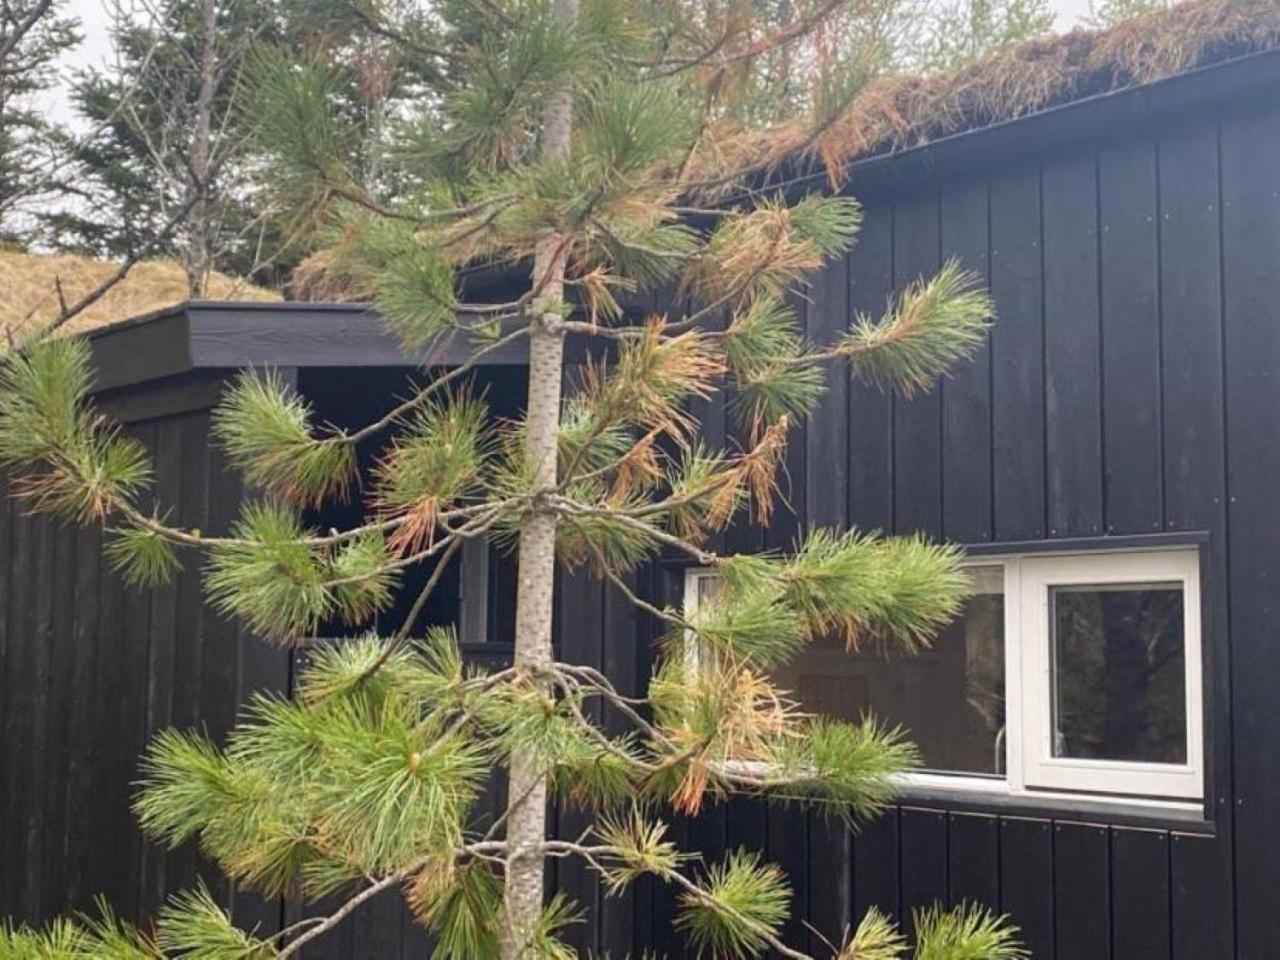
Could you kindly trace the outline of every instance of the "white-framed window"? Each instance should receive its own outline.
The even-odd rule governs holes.
[[[1204,791],[1204,721],[1198,550],[1182,547],[976,557],[967,564],[975,589],[961,615],[937,637],[931,649],[911,656],[867,648],[850,654],[838,639],[816,638],[791,662],[774,671],[779,686],[792,692],[802,708],[855,721],[868,712],[905,728],[922,753],[924,768],[906,778],[909,784],[930,789],[1036,796],[1077,796],[1182,807],[1198,806]],[[685,606],[690,611],[713,597],[718,585],[715,571],[696,567],[685,574]]]

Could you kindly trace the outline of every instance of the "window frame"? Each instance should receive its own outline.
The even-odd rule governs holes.
[[[985,552],[966,558],[965,568],[1000,568],[1003,572],[1005,665],[1005,776],[925,770],[900,775],[899,781],[906,794],[914,790],[966,799],[985,797],[1027,801],[1075,801],[1176,812],[1203,812],[1209,792],[1206,774],[1207,698],[1205,689],[1200,550],[1196,544],[1181,543],[1176,545],[1055,551]],[[1117,585],[1155,582],[1183,584],[1183,637],[1187,748],[1187,762],[1181,765],[1052,757],[1048,738],[1052,717],[1048,606],[1050,585]],[[686,616],[696,610],[700,578],[719,575],[713,567],[685,567],[683,597]],[[697,643],[686,646],[687,668],[696,671],[700,661]],[[1031,626],[1030,617],[1036,616],[1040,627]]]

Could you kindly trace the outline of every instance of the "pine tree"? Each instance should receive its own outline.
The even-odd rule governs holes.
[[[45,0],[0,0],[0,242],[26,242],[33,225],[32,216],[36,206],[58,192],[63,182],[45,175],[58,150],[55,131],[34,99],[53,85],[57,58],[80,41],[75,20],[61,14],[63,4]]]
[[[175,527],[141,503],[151,472],[145,453],[91,409],[86,347],[67,338],[30,342],[7,358],[0,382],[0,464],[20,471],[15,491],[37,510],[109,527],[111,562],[140,587],[201,562],[209,602],[269,641],[289,643],[339,618],[358,636],[318,651],[293,700],[259,695],[224,745],[193,732],[167,731],[150,746],[136,809],[146,831],[171,846],[192,840],[239,885],[271,895],[345,896],[342,908],[265,939],[240,932],[202,889],[174,899],[148,934],[104,916],[0,935],[0,946],[19,956],[291,957],[380,891],[397,886],[436,940],[439,958],[569,957],[560,935],[578,907],[543,888],[547,859],[581,859],[614,892],[650,875],[679,895],[679,924],[694,949],[717,957],[809,955],[781,938],[791,896],[783,871],[742,850],[710,865],[676,847],[663,819],[744,793],[862,823],[892,802],[895,775],[917,762],[905,735],[870,718],[856,724],[803,714],[769,674],[817,635],[915,651],[958,611],[968,588],[956,549],[907,538],[813,528],[785,554],[717,553],[716,535],[734,522],[767,522],[777,503],[788,430],[812,409],[830,369],[906,394],[925,389],[982,343],[993,309],[973,277],[954,264],[908,288],[878,316],[860,316],[833,342],[808,343],[790,306],[808,275],[854,242],[861,212],[852,197],[768,188],[774,174],[831,152],[821,137],[838,105],[823,56],[826,31],[851,29],[866,8],[832,0],[786,5],[625,4],[616,0],[450,0],[427,14],[360,8],[379,33],[419,58],[420,109],[391,123],[382,177],[372,187],[345,163],[354,123],[333,108],[345,77],[332,59],[295,60],[268,47],[255,54],[252,103],[265,180],[301,222],[323,223],[333,269],[368,294],[407,352],[427,358],[442,337],[473,345],[466,364],[425,377],[392,413],[353,431],[327,425],[270,373],[244,372],[215,411],[217,439],[259,494],[225,536]],[[668,630],[646,698],[625,697],[595,668],[553,659],[552,594],[557,565],[594,572]],[[468,539],[504,542],[518,559],[514,664],[488,673],[464,664],[452,631],[417,624],[443,567]],[[1008,923],[977,906],[916,916],[914,956],[998,959],[1024,956]],[[760,125],[739,99],[782,52],[815,68],[807,123]],[[719,571],[720,594],[691,615],[635,593],[628,575],[664,553]],[[496,348],[519,343],[528,347],[529,394],[520,419],[495,422],[467,375]],[[902,957],[910,950],[892,923],[873,910],[829,954],[842,960]],[[706,447],[689,403],[727,390],[744,442],[731,450]],[[406,570],[435,570],[392,635],[358,634],[394,601]],[[550,797],[592,810],[592,829],[578,838],[549,838],[545,814]],[[309,529],[305,508],[360,496],[366,518],[346,530]],[[470,814],[494,764],[506,771],[508,808],[485,830]],[[583,339],[594,358],[579,383],[564,380],[567,336]],[[375,469],[362,475],[355,445],[389,434]],[[500,277],[502,296],[481,298],[479,272]],[[627,727],[620,733],[596,720],[598,704]]]

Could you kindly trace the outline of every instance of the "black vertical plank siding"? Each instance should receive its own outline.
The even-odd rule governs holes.
[[[1104,384],[1107,533],[1150,533],[1162,529],[1161,412],[1160,366],[1161,362],[1157,155],[1154,143],[1143,139],[1099,152],[1101,231],[1101,286]]]
[[[1274,639],[1280,608],[1280,565],[1275,561],[1280,535],[1280,501],[1275,492],[1280,469],[1280,262],[1280,112],[1225,120],[1221,140],[1227,432],[1227,473],[1229,480],[1230,617],[1231,625],[1236,809],[1237,950],[1242,958],[1280,955],[1280,925],[1277,921],[1273,894],[1280,882],[1280,766],[1265,761],[1280,738],[1280,711],[1276,707],[1275,677],[1280,674],[1280,649]]]
[[[1164,831],[1117,829],[1112,832],[1111,849],[1113,902],[1112,907],[1112,955],[1123,960],[1167,960],[1170,956],[1170,911],[1169,836]]]
[[[1223,532],[1225,477],[1224,467],[1221,248],[1217,127],[1200,124],[1162,138],[1160,149],[1160,251],[1163,437],[1165,528],[1170,531],[1208,529]]]
[[[809,816],[809,860],[808,869],[809,921],[814,931],[810,939],[810,950],[820,952],[825,942],[837,944],[853,920],[852,863],[852,842],[849,830],[842,821],[822,811],[812,811]]]
[[[899,811],[895,806],[860,828],[853,840],[853,870],[854,926],[860,921],[870,907],[877,907],[880,911],[895,917],[901,916]]]
[[[849,386],[847,370],[843,363],[826,366],[826,388],[806,426],[805,445],[806,520],[810,526],[842,528],[847,519],[849,449],[848,420]],[[811,301],[806,312],[806,335],[815,345],[826,346],[835,343],[849,327],[849,262],[846,256],[828,264],[814,279],[809,290]]]
[[[116,706],[112,749],[115,765],[107,791],[107,804],[111,814],[114,869],[103,892],[124,916],[141,922],[139,886],[145,842],[130,808],[132,785],[138,778],[138,760],[145,749],[148,738],[146,711],[147,703],[151,593],[148,589],[121,585],[121,624],[112,655],[117,659],[117,684],[109,693]],[[130,426],[128,432],[144,444],[154,460],[156,448],[156,423],[150,421]]]
[[[585,570],[570,572],[562,570],[556,619],[557,623],[558,657],[565,662],[600,668],[602,659],[602,635],[603,589],[600,580]],[[598,931],[599,889],[594,872],[580,858],[566,858],[555,861],[556,888],[576,903],[588,918],[588,922],[571,926],[565,933],[565,941],[581,953],[597,949],[596,935]],[[591,815],[561,796],[556,803],[556,835],[563,840],[576,840],[591,822]],[[598,719],[598,703],[587,706],[591,719]]]
[[[604,584],[602,639],[604,639],[602,668],[621,694],[634,697],[641,695],[642,679],[638,673],[637,650],[639,635],[636,608],[621,590],[611,584]],[[610,896],[602,889],[599,895],[599,947],[604,952],[621,957],[630,949],[632,933],[635,925],[635,889],[632,885],[617,895]],[[631,724],[606,706],[605,727],[610,733],[620,733],[632,729]],[[628,585],[633,590],[638,589],[637,576],[628,575]]]
[[[1009,914],[1021,931],[1021,941],[1036,960],[1052,960],[1055,956],[1054,919],[1054,845],[1050,821],[1004,817],[1000,825],[1000,909]]]
[[[991,355],[989,341],[969,362],[957,364],[950,379],[944,379],[939,387],[942,407],[943,532],[949,540],[961,543],[980,543],[992,539],[991,404]],[[983,177],[943,186],[941,197],[941,244],[943,258],[954,258],[964,268],[975,273],[984,287],[989,284],[989,201],[987,180]]]
[[[15,610],[24,592],[24,574],[20,560],[20,544],[18,507],[13,500],[10,475],[0,473],[0,492],[4,497],[4,503],[0,505],[0,544],[5,561],[0,571],[0,696],[0,763],[6,771],[15,770],[17,706],[20,687],[16,664],[21,646],[21,633],[15,621]],[[19,793],[15,790],[16,776],[0,777],[0,849],[17,850],[14,829],[19,809]],[[0,870],[0,906],[10,913],[15,909],[16,864]]]
[[[54,541],[54,570],[50,588],[54,602],[49,639],[49,667],[47,707],[48,737],[44,760],[44,797],[42,911],[46,916],[57,910],[65,885],[66,859],[62,856],[68,827],[65,802],[69,770],[76,732],[69,721],[78,691],[68,682],[75,672],[76,651],[72,626],[76,599],[77,527],[67,524],[58,524],[49,532]]]
[[[1242,960],[1273,955],[1252,953],[1234,945],[1232,914],[1232,877],[1229,859],[1222,857],[1220,842],[1214,838],[1173,833],[1170,837],[1171,933],[1173,960],[1203,960],[1210,957],[1237,957]],[[1269,923],[1273,929],[1277,919],[1274,915],[1262,921],[1264,930]],[[1238,881],[1237,890],[1243,881]]]
[[[1106,826],[1057,823],[1054,829],[1053,879],[1054,883],[1056,958],[1060,960],[1106,960],[1111,954],[1110,907],[1110,835]]]
[[[25,881],[23,856],[27,798],[22,774],[23,754],[29,734],[30,702],[29,660],[32,638],[25,611],[33,603],[32,586],[35,578],[33,521],[21,503],[12,505],[11,554],[13,590],[7,612],[9,638],[4,671],[7,692],[0,751],[6,775],[0,783],[4,804],[4,816],[0,818],[0,849],[10,852],[12,866],[4,872],[0,895],[11,913],[21,915],[22,904],[20,898]]]
[[[1099,384],[1098,258],[1096,168],[1092,152],[1052,162],[1044,166],[1042,184],[1043,210],[1046,499],[1049,537],[1092,536],[1101,533],[1103,511],[1101,474],[1102,424]]]
[[[784,871],[792,893],[790,911],[781,928],[782,940],[788,945],[802,949],[807,946],[810,936],[808,925],[811,910],[809,864],[811,845],[808,819],[800,810],[777,805],[767,810],[767,835],[766,858]]]
[[[848,409],[848,523],[859,528],[889,530],[893,524],[892,397],[877,387],[853,379],[849,386]],[[883,315],[892,290],[893,276],[893,224],[891,207],[873,206],[867,210],[858,240],[849,255],[850,315],[864,314],[877,319]]]
[[[1038,169],[1021,167],[991,179],[991,291],[997,306],[997,320],[992,333],[992,363],[994,535],[997,540],[1039,539],[1045,536],[1044,382],[1041,271],[1040,179]]]
[[[1172,856],[1172,882],[1179,895],[1174,900],[1175,943],[1202,946],[1204,955],[1227,955],[1233,941],[1232,877],[1230,871],[1234,806],[1230,790],[1230,639],[1228,617],[1224,381],[1220,215],[1219,139],[1216,125],[1200,124],[1161,138],[1160,153],[1162,376],[1164,420],[1163,450],[1166,530],[1208,530],[1211,539],[1207,549],[1206,644],[1211,684],[1207,692],[1213,751],[1216,839],[1195,843],[1196,857]],[[1205,870],[1204,858],[1215,861]]]
[[[27,688],[18,743],[20,762],[14,769],[19,771],[17,789],[21,790],[26,815],[21,818],[22,842],[17,849],[24,879],[18,902],[23,916],[43,918],[41,895],[45,853],[46,803],[44,768],[49,738],[50,649],[53,631],[56,522],[46,517],[27,517],[31,540],[27,554],[30,598],[22,620],[27,653],[23,658],[23,681]]]
[[[941,399],[936,387],[911,397],[895,397],[893,424],[894,530],[899,533],[922,532],[932,537],[940,535],[942,530]],[[913,285],[925,282],[933,276],[939,265],[939,200],[933,190],[923,189],[920,194],[894,205],[893,277],[896,294],[900,296]]]
[[[93,791],[95,763],[94,742],[94,691],[99,682],[97,632],[102,536],[98,526],[84,526],[76,532],[73,620],[71,628],[72,665],[64,680],[72,695],[68,718],[70,751],[67,763],[65,794],[62,801],[66,828],[61,853],[64,863],[60,909],[88,910],[95,892],[86,887],[86,869],[96,840],[91,829],[91,817],[96,801]]]
[[[88,738],[95,761],[90,786],[90,799],[87,809],[87,834],[94,838],[94,853],[87,863],[84,882],[86,891],[91,897],[106,894],[110,883],[119,870],[116,811],[111,802],[118,789],[116,759],[121,733],[119,713],[123,675],[123,622],[125,587],[119,576],[106,562],[98,563],[98,617],[92,627],[97,659],[92,686],[88,692],[92,702],[93,724]]]
[[[144,724],[147,742],[154,733],[170,726],[172,719],[175,663],[179,654],[175,635],[178,629],[177,584],[171,581],[150,588],[150,620],[147,633],[146,695],[144,705]],[[164,418],[157,423],[154,460],[157,512],[182,522],[178,511],[183,487],[181,469],[184,446],[199,438],[184,438],[184,416]],[[144,837],[140,837],[139,901],[141,914],[150,915],[163,904],[167,887],[163,847]]]
[[[953,905],[972,903],[993,907],[1000,903],[999,823],[996,817],[980,814],[953,813],[949,815],[948,836],[948,901]]]
[[[948,902],[948,815],[943,811],[903,807],[899,817],[900,838],[900,858],[901,912],[904,922],[916,911]]]
[[[175,582],[172,691],[170,701],[170,723],[180,729],[189,729],[202,723],[199,710],[205,635],[206,613],[199,575],[179,576]],[[210,458],[209,411],[198,410],[180,417],[181,428],[179,496],[174,506],[174,516],[187,528],[207,530],[210,483]],[[166,865],[166,883],[169,889],[192,886],[200,874],[200,862],[197,844],[189,843],[168,857]],[[185,566],[189,569],[201,561],[196,554],[186,553]]]

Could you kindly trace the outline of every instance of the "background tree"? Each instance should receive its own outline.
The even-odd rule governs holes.
[[[266,639],[287,643],[339,618],[358,631],[391,606],[409,568],[432,570],[392,636],[365,635],[320,652],[294,700],[258,697],[224,746],[195,733],[166,732],[152,744],[137,810],[147,831],[173,845],[192,839],[238,884],[274,895],[346,893],[343,907],[264,939],[238,931],[203,891],[176,898],[149,935],[105,919],[6,935],[21,956],[113,950],[111,956],[292,956],[380,891],[400,886],[446,957],[567,957],[559,933],[577,908],[542,888],[548,858],[580,858],[614,891],[650,874],[678,891],[680,925],[696,949],[718,956],[809,956],[781,939],[790,896],[783,872],[743,851],[704,866],[666,838],[662,809],[690,812],[739,792],[819,808],[855,823],[880,811],[916,754],[898,730],[804,715],[768,675],[817,634],[916,650],[956,613],[967,591],[956,550],[917,540],[810,529],[787,555],[723,555],[712,548],[718,530],[774,511],[787,432],[820,396],[826,367],[847,363],[859,378],[908,393],[926,388],[983,340],[992,306],[953,263],[829,343],[807,343],[788,304],[811,273],[854,241],[861,212],[852,198],[766,188],[772,173],[824,156],[838,181],[839,162],[824,134],[853,80],[833,94],[825,39],[871,12],[866,3],[817,0],[763,13],[754,3],[635,4],[601,0],[460,0],[429,10],[359,9],[372,30],[417,59],[418,109],[394,116],[376,178],[362,177],[347,162],[358,125],[340,110],[343,65],[262,48],[253,61],[254,144],[277,203],[324,227],[333,267],[367,290],[407,351],[427,361],[442,336],[473,345],[467,364],[425,377],[395,411],[354,431],[324,425],[271,374],[245,372],[218,408],[216,434],[261,497],[226,535],[176,528],[143,502],[147,457],[90,409],[86,348],[68,339],[30,343],[7,360],[0,386],[0,463],[21,470],[16,489],[34,508],[110,527],[110,556],[131,581],[158,582],[202,551],[209,600]],[[669,631],[645,699],[624,697],[596,670],[552,658],[552,595],[557,561],[606,578]],[[487,675],[465,668],[450,631],[433,630],[415,644],[419,617],[451,556],[477,536],[509,543],[518,561],[514,665]],[[1021,957],[1005,923],[977,907],[917,916],[917,956]],[[634,593],[626,575],[665,552],[720,571],[724,589],[691,617]],[[814,61],[815,86],[786,124],[762,125],[740,99],[785,49]],[[527,344],[529,395],[517,420],[494,421],[466,377],[497,346]],[[744,438],[735,449],[707,448],[688,403],[727,389]],[[901,956],[907,948],[892,924],[873,911],[830,953],[842,959]],[[594,811],[593,827],[579,838],[549,838],[545,814],[551,794]],[[506,769],[508,806],[496,823],[478,829],[470,813],[493,762]],[[359,496],[366,510],[355,526],[324,532],[306,526],[305,508]],[[580,382],[564,383],[564,346],[579,337],[593,357]],[[387,437],[373,471],[360,473],[355,445]],[[607,730],[587,708],[601,701],[628,729]],[[665,305],[643,311],[641,294]]]
[[[62,4],[47,0],[0,0],[0,242],[24,243],[31,228],[33,210],[56,192],[61,182],[44,177],[56,150],[54,132],[36,101],[37,95],[50,89],[55,81],[54,63],[60,55],[80,41],[75,20],[61,14]]]
[[[1047,0],[938,0],[923,5],[915,22],[915,29],[899,46],[901,67],[909,72],[932,72],[959,69],[976,62],[1002,48],[1051,33],[1054,23],[1054,15]]]

